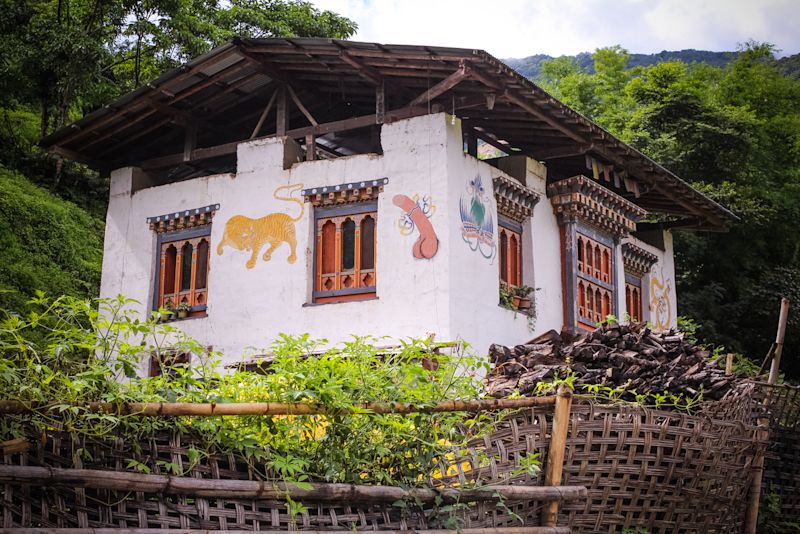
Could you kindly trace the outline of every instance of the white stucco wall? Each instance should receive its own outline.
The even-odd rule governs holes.
[[[219,203],[212,225],[207,317],[186,319],[172,323],[201,342],[223,352],[226,364],[263,352],[280,333],[295,334],[307,333],[336,343],[350,339],[352,335],[378,335],[392,338],[421,337],[433,332],[439,340],[465,340],[480,354],[492,343],[518,344],[548,330],[563,327],[562,274],[559,227],[545,191],[545,168],[528,159],[525,183],[542,197],[523,228],[523,283],[539,289],[533,294],[538,312],[532,329],[526,317],[499,306],[499,257],[485,258],[464,242],[458,204],[469,181],[480,175],[486,190],[497,242],[497,210],[491,180],[503,172],[464,153],[459,121],[441,112],[382,126],[383,155],[360,155],[295,164],[284,170],[284,153],[293,154],[297,147],[275,138],[239,144],[237,173],[209,176],[130,192],[135,168],[114,171],[107,219],[101,297],[112,297],[121,294],[138,300],[141,314],[149,313],[154,291],[156,236],[145,221],[149,217]],[[221,257],[216,252],[227,222],[234,214],[255,218],[278,212],[298,215],[298,204],[274,199],[273,193],[278,186],[303,183],[304,189],[385,178],[390,180],[378,198],[376,270],[377,299],[313,305],[313,208],[307,203],[296,226],[297,262],[288,263],[289,247],[284,242],[266,262],[260,256],[253,269],[244,267],[251,253],[226,247]],[[391,202],[395,194],[429,196],[435,208],[430,220],[439,238],[439,252],[430,260],[414,259],[411,249],[419,234],[402,235],[397,224],[403,212]],[[630,239],[661,257],[654,270],[669,286],[672,305],[670,319],[674,325],[674,271],[671,235],[666,235],[666,252]],[[618,253],[619,280],[624,280],[621,257]],[[624,310],[624,290],[618,308]]]

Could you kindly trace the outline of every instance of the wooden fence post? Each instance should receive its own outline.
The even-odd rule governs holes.
[[[561,386],[557,392],[551,437],[548,453],[544,482],[546,486],[561,486],[566,445],[571,409],[572,391],[569,387]],[[542,513],[541,526],[557,526],[558,501],[554,500],[546,503]]]
[[[745,519],[744,534],[756,534],[758,516],[764,464],[764,451],[755,457],[753,461],[754,474],[750,490],[748,507]],[[784,342],[785,332],[788,319],[789,299],[782,298],[776,339],[772,353],[772,360],[767,384],[771,386],[777,382],[781,355]],[[769,440],[769,421],[760,417],[758,421],[758,428],[757,435],[762,440]],[[764,405],[768,405],[770,401],[770,390],[764,400]]]

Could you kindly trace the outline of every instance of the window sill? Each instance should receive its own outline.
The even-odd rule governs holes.
[[[181,322],[189,320],[206,318],[209,316],[205,313],[201,315],[192,315],[182,318],[178,317],[166,319],[162,319],[158,321],[159,324],[172,323]]]
[[[320,302],[316,302],[304,303],[301,307],[312,307],[329,305],[334,304],[340,304],[358,302],[363,302],[368,301],[379,300],[379,297],[373,294],[367,295],[361,298],[353,298],[345,300],[335,300]]]

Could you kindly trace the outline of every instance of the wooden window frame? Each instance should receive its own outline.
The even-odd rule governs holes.
[[[315,207],[314,214],[314,284],[312,294],[312,303],[319,304],[371,299],[376,298],[377,276],[377,235],[378,221],[377,200],[336,206],[324,207]],[[369,216],[374,220],[373,239],[373,266],[370,270],[361,267],[361,222]],[[342,269],[342,225],[348,220],[352,220],[355,224],[353,269],[346,271]],[[333,247],[335,271],[330,273],[323,273],[323,252],[325,248],[322,232],[323,226],[331,220],[335,226],[335,234]],[[341,287],[349,281],[354,285],[347,287]],[[330,285],[332,289],[322,289],[324,284]]]
[[[575,238],[576,249],[574,271],[573,277],[575,286],[577,315],[577,326],[586,329],[594,329],[597,323],[604,321],[608,315],[614,315],[616,307],[615,274],[615,246],[612,242],[608,242],[596,233],[577,227]]]
[[[625,293],[626,311],[630,318],[630,322],[640,322],[644,321],[643,288],[642,278],[636,276],[626,272],[625,277]]]
[[[157,234],[155,254],[155,271],[154,288],[152,308],[155,312],[164,306],[168,298],[172,298],[174,307],[185,300],[191,306],[187,318],[207,316],[207,309],[211,252],[211,223],[198,227]],[[173,290],[170,294],[164,290],[165,278],[165,252],[170,245],[174,245],[176,249],[175,271]],[[193,257],[191,265],[191,279],[188,290],[181,290],[182,250],[186,243],[191,244]],[[208,245],[208,254],[206,263],[205,288],[196,288],[198,260],[197,252],[198,246],[204,240]]]
[[[499,215],[498,220],[499,233],[498,234],[499,262],[498,260],[499,278],[502,286],[514,288],[524,285],[523,278],[522,264],[523,244],[522,240],[523,228],[520,224],[505,217]],[[516,245],[512,242],[516,240]]]

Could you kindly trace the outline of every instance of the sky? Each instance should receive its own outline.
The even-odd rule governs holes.
[[[536,54],[572,55],[618,44],[634,53],[652,53],[667,50],[696,49],[718,51],[736,50],[738,44],[750,40],[773,43],[781,51],[778,56],[800,53],[800,0],[466,0],[311,0],[318,8],[331,10],[357,22],[359,29],[353,39],[391,44],[419,44],[483,49],[500,58],[524,57]]]

